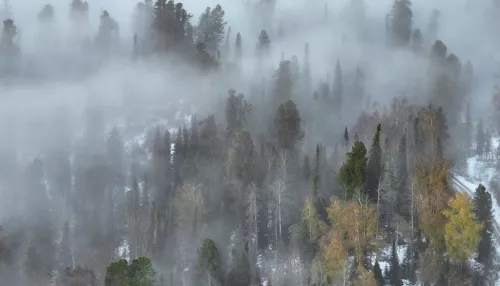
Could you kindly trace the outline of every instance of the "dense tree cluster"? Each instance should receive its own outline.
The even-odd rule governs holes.
[[[316,47],[303,42],[303,57],[283,55],[275,67],[272,62],[277,42],[287,36],[284,30],[258,27],[252,41],[229,28],[223,6],[207,7],[197,19],[175,0],[146,0],[135,7],[133,41],[121,38],[120,25],[106,9],[101,12],[96,34],[75,32],[77,45],[102,60],[121,55],[127,42],[132,42],[133,60],[145,62],[152,57],[173,57],[214,81],[230,77],[227,97],[214,103],[214,110],[202,117],[193,114],[179,125],[146,126],[144,142],[131,152],[126,127],[107,128],[105,112],[89,104],[84,131],[76,138],[62,127],[65,117],[58,121],[60,134],[46,151],[25,165],[6,155],[0,154],[10,167],[0,171],[0,188],[10,189],[18,205],[6,207],[19,218],[0,227],[0,284],[13,285],[107,286],[226,285],[231,286],[280,285],[492,285],[499,276],[494,235],[498,235],[493,214],[494,201],[500,201],[500,188],[494,179],[490,184],[491,191],[479,184],[472,198],[455,187],[455,175],[467,173],[469,156],[492,163],[500,156],[500,147],[492,145],[492,130],[498,133],[498,124],[489,125],[486,119],[473,120],[470,108],[474,74],[472,63],[464,64],[437,38],[439,11],[433,10],[428,30],[415,28],[410,0],[395,0],[385,22],[389,53],[405,51],[428,65],[415,87],[417,100],[409,93],[396,97],[385,107],[371,101],[373,74],[366,65],[332,55],[326,78],[319,78],[310,57]],[[17,60],[24,56],[18,40],[19,30],[13,19],[5,19],[0,40],[0,75],[16,75]],[[89,3],[72,0],[69,10],[75,31],[88,31]],[[347,10],[361,19],[355,23],[361,42],[368,37],[362,30],[366,23],[363,1],[352,0]],[[41,23],[50,23],[58,13],[49,3],[37,15]],[[240,86],[245,65],[255,65],[253,77]],[[266,6],[272,13],[277,1],[258,1],[256,12]],[[495,94],[496,118],[500,113],[500,95]],[[270,12],[264,22],[276,21]],[[328,18],[328,6],[323,13]]]

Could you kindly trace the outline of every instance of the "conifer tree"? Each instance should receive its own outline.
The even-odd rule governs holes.
[[[373,267],[373,269],[374,277],[377,282],[377,286],[385,286],[385,280],[381,269],[379,263],[377,259]]]
[[[242,57],[242,41],[241,34],[238,32],[236,36],[235,51],[235,59],[237,63],[241,63]]]
[[[483,124],[482,120],[480,120],[477,126],[476,141],[476,155],[481,156],[484,154],[484,150],[486,141],[485,134],[483,128]]]
[[[204,13],[200,17],[199,23],[197,29],[197,43],[203,43],[209,52],[214,53],[218,50],[219,46],[225,35],[225,29],[226,23],[224,20],[225,13],[220,5],[216,5],[213,9],[209,7],[207,7]]]
[[[481,238],[477,250],[477,261],[485,266],[484,276],[491,276],[490,272],[494,263],[496,250],[494,245],[492,233],[494,233],[493,224],[492,201],[490,193],[486,191],[486,188],[480,184],[477,188],[474,195],[474,212],[477,218],[478,222],[482,224],[483,228],[481,232]]]
[[[303,176],[305,181],[309,181],[311,176],[311,172],[309,160],[309,156],[306,155],[304,158],[303,167]]]
[[[220,253],[214,242],[210,239],[204,239],[202,246],[198,250],[198,259],[196,267],[197,279],[199,285],[207,284],[208,285],[224,285],[223,277],[222,262]]]
[[[344,163],[339,172],[339,182],[344,190],[344,198],[345,200],[353,198],[357,194],[364,188],[366,182],[366,178],[367,160],[366,155],[367,151],[363,143],[357,140],[352,148],[352,151],[347,153],[347,159]]]
[[[277,70],[274,75],[274,96],[273,100],[275,107],[287,101],[292,99],[292,93],[294,85],[292,74],[291,65],[290,61],[281,61]]]
[[[391,255],[389,267],[389,281],[391,286],[402,286],[403,284],[401,277],[401,273],[398,256],[395,242],[393,242],[392,245],[391,251]]]
[[[276,112],[274,119],[273,125],[271,129],[272,136],[275,142],[277,148],[281,150],[286,150],[290,151],[294,149],[295,145],[304,137],[304,134],[301,125],[301,119],[299,111],[293,100],[289,100],[284,103],[280,105]]]
[[[410,0],[395,0],[390,14],[390,22],[391,36],[394,46],[406,46],[410,42],[412,30],[412,19],[413,13],[411,9],[411,4]]]
[[[347,127],[345,127],[344,134],[344,149],[346,153],[347,153],[347,152],[349,145],[349,135]]]
[[[367,190],[367,194],[369,198],[372,202],[377,203],[378,201],[378,194],[379,182],[381,177],[382,161],[382,150],[380,144],[380,140],[381,124],[378,124],[377,127],[370,151],[367,168],[366,185]]]
[[[472,147],[473,138],[473,127],[471,118],[470,107],[470,103],[468,102],[466,106],[465,120],[464,141],[465,148],[467,152],[469,152],[471,147]]]
[[[332,93],[333,93],[334,106],[335,110],[341,110],[342,107],[344,90],[343,88],[342,71],[339,59],[337,59],[334,78],[333,81]]]

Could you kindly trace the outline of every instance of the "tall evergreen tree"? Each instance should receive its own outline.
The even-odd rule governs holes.
[[[199,23],[197,29],[197,43],[203,43],[207,50],[213,54],[217,51],[222,40],[224,39],[226,22],[224,20],[225,13],[220,4],[213,8],[207,7],[204,13],[200,17]]]
[[[364,144],[357,140],[352,148],[352,151],[347,153],[347,159],[344,163],[339,172],[339,182],[344,190],[344,200],[352,198],[357,194],[365,187],[366,179],[367,160],[366,156],[367,152]]]
[[[413,13],[411,9],[411,4],[410,0],[394,0],[394,1],[390,15],[390,22],[391,36],[394,46],[406,46],[410,42],[412,30],[412,21]]]
[[[210,239],[204,239],[202,246],[198,250],[198,259],[196,267],[197,277],[198,284],[201,285],[205,284],[210,285],[223,285],[224,281],[223,280],[222,259],[219,251],[214,242]]]
[[[380,143],[381,124],[378,124],[377,127],[370,151],[368,162],[367,171],[367,179],[366,183],[367,193],[368,196],[371,201],[376,203],[378,200],[378,194],[379,182],[381,177],[382,163],[382,151]]]
[[[275,142],[277,148],[290,151],[294,149],[295,145],[304,137],[304,133],[301,126],[301,117],[296,105],[292,100],[289,100],[279,106],[276,112],[274,119],[273,125],[271,129],[272,136]]]
[[[236,36],[235,51],[235,59],[237,63],[241,63],[242,57],[242,41],[241,34],[238,32]]]
[[[342,72],[340,61],[337,59],[334,78],[333,81],[333,94],[334,106],[335,110],[341,110],[342,105],[343,101],[343,97],[344,91],[343,87]]]
[[[385,280],[381,269],[378,261],[377,259],[373,267],[373,269],[374,277],[377,282],[377,286],[385,286]]]
[[[494,228],[493,227],[493,216],[492,201],[490,193],[486,191],[486,189],[483,185],[479,185],[476,190],[474,196],[474,212],[479,222],[483,224],[483,228],[481,232],[481,239],[478,246],[477,252],[478,254],[476,259],[480,263],[484,265],[484,276],[491,278],[491,274],[496,252],[493,239]]]
[[[483,124],[482,120],[480,120],[477,126],[476,141],[476,155],[481,156],[484,154],[485,145],[486,143],[486,138],[483,128]]]
[[[401,273],[398,256],[395,242],[392,243],[390,262],[389,263],[389,273],[388,271],[389,276],[388,279],[391,286],[403,286],[403,283],[401,277]]]

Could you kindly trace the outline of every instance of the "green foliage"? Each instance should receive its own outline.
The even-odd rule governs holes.
[[[292,100],[289,100],[279,106],[275,114],[274,123],[272,127],[272,136],[275,142],[277,148],[290,151],[294,149],[295,145],[304,137],[304,133],[302,129],[301,122],[301,117],[296,105]]]
[[[377,202],[378,198],[378,194],[379,182],[381,177],[382,163],[382,151],[380,143],[381,124],[377,124],[377,128],[372,144],[370,151],[367,168],[367,173],[366,184],[367,192],[368,196],[372,202]]]
[[[401,271],[395,243],[393,242],[391,250],[390,266],[388,274],[389,276],[390,285],[397,286],[402,286],[403,284],[401,277]]]
[[[124,259],[114,262],[109,265],[106,270],[105,285],[108,286],[155,286],[156,281],[155,277],[156,273],[152,266],[151,260],[146,257],[139,257],[138,259],[134,259],[130,264]]]
[[[339,182],[344,189],[345,193],[345,199],[351,199],[357,192],[358,194],[364,188],[366,180],[367,159],[366,156],[367,152],[365,147],[363,143],[357,140],[352,148],[352,151],[347,153],[347,160],[340,169],[339,174]]]
[[[223,283],[223,278],[222,259],[218,249],[215,244],[213,240],[209,239],[204,239],[202,246],[198,250],[198,260],[196,268],[197,272],[197,281],[202,284],[204,280],[209,282],[221,284]]]
[[[474,195],[474,213],[476,216],[478,221],[484,226],[481,232],[481,238],[477,248],[477,261],[485,266],[485,276],[489,275],[494,263],[496,250],[495,249],[493,237],[494,230],[493,225],[493,216],[492,201],[490,193],[486,191],[486,189],[483,185],[479,185]]]

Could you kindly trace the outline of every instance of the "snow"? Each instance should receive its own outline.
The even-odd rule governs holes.
[[[500,145],[500,137],[495,137],[491,139],[491,152],[482,158],[480,158],[476,155],[467,159],[467,172],[466,176],[462,176],[454,174],[453,177],[453,183],[457,190],[461,192],[466,192],[469,196],[473,197],[476,189],[481,183],[491,195],[494,199],[494,195],[489,191],[488,186],[490,181],[495,178],[498,174],[496,167],[497,162],[495,154],[496,150]],[[496,223],[494,225],[497,233],[500,233],[499,225],[500,221],[500,206],[494,201],[492,205],[493,211],[493,216]],[[495,236],[497,244],[497,253],[500,248],[500,242],[496,236]],[[471,265],[476,266],[476,262],[472,260]],[[500,286],[500,281],[497,281],[495,285]]]

